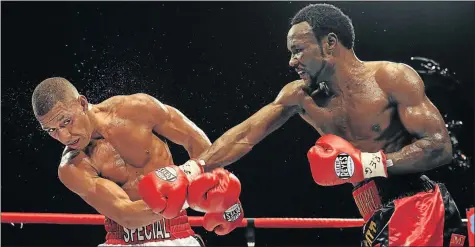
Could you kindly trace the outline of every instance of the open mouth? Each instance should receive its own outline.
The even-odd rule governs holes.
[[[68,144],[68,146],[73,147],[74,147],[78,144],[80,139],[78,137],[78,139]]]
[[[298,74],[301,79],[309,79],[309,75],[304,71],[297,71]]]

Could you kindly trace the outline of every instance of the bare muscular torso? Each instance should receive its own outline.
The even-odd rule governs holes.
[[[113,181],[121,187],[128,195],[132,201],[140,199],[137,189],[138,182],[142,176],[158,168],[174,164],[168,145],[158,137],[158,136],[153,130],[153,126],[134,119],[134,114],[147,114],[143,112],[123,112],[121,106],[130,96],[119,96],[110,99],[102,103],[95,106],[97,109],[96,115],[100,121],[99,136],[93,137],[90,144],[84,151],[87,156],[93,161],[92,164],[100,177]]]
[[[390,77],[379,75],[378,70],[383,66],[392,66],[387,62],[366,62],[363,69],[356,72],[353,80],[345,83],[345,87],[340,87],[335,94],[326,97],[316,96],[312,97],[306,93],[302,94],[301,106],[304,110],[299,114],[303,119],[317,130],[321,135],[326,134],[334,134],[343,137],[359,149],[366,152],[376,152],[380,150],[387,152],[394,152],[411,142],[413,137],[406,131],[399,119],[396,106],[384,91],[380,85],[385,83],[389,83]],[[301,91],[305,86],[302,81],[299,86]]]

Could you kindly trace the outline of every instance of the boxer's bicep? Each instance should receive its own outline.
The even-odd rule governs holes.
[[[274,101],[262,108],[243,123],[246,127],[247,131],[244,140],[255,145],[268,135],[280,127],[291,117],[300,111],[300,104],[303,97],[303,92],[301,89],[303,85],[301,80],[299,80],[286,84],[279,93]]]
[[[152,123],[154,132],[165,137],[171,141],[184,147],[192,158],[196,157],[210,146],[211,146],[211,142],[204,132],[193,122],[181,112],[177,109],[169,105],[163,104],[158,100],[151,96],[147,96],[149,100],[146,106],[146,111],[149,116]]]
[[[419,103],[414,105],[410,105],[398,104],[398,113],[401,121],[406,130],[410,133],[419,138],[441,138],[444,136],[448,137],[447,129],[440,113],[435,106],[431,103],[429,99],[425,97],[426,98]]]
[[[152,96],[142,93],[132,95],[126,103],[127,107],[123,107],[126,117],[134,116],[135,121],[138,121],[139,123],[151,128],[155,134],[163,136],[173,142],[182,146],[187,150],[191,157],[195,157],[208,148],[212,143],[201,129],[182,113],[177,109],[161,102]]]
[[[273,132],[279,128],[291,117],[297,113],[298,106],[289,106],[282,104],[278,102],[274,102],[267,105],[254,114],[248,119],[239,125],[243,125],[242,131],[237,135],[242,137],[238,139],[238,143],[247,143],[253,145],[255,145],[268,135]],[[237,128],[238,126],[234,127]]]
[[[155,126],[154,131],[155,131],[175,143],[183,146],[188,152],[191,158],[195,158],[204,151],[212,145],[209,139],[202,129],[201,129],[193,122],[187,117],[177,109],[169,105],[165,105],[169,116],[167,121],[162,123]]]
[[[404,146],[401,150],[387,155],[388,159],[393,160],[394,166],[387,170],[395,174],[401,174],[413,172],[422,172],[447,163],[452,158],[452,149],[449,136],[443,118],[438,110],[426,96],[423,82],[419,75],[411,68],[405,65],[398,65],[397,75],[391,83],[386,89],[393,102],[397,105],[397,109],[400,121],[406,130],[418,139],[408,145]]]
[[[429,137],[432,138],[440,138],[444,136],[448,138],[448,133],[443,118],[438,110],[428,98],[425,93],[424,83],[416,71],[405,65],[399,65],[399,70],[396,79],[397,80],[390,89],[390,95],[397,105],[398,114],[403,125],[407,131],[419,138]]]

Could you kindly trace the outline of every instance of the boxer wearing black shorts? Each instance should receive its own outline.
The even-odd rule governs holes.
[[[362,246],[468,246],[466,229],[461,223],[461,218],[456,205],[446,188],[443,184],[435,183],[422,174],[412,176],[395,176],[390,179],[377,178],[367,181],[355,188],[353,192],[354,198],[362,216],[364,216],[366,223],[363,229]],[[366,211],[371,204],[378,206],[373,210]],[[379,188],[377,193],[371,193],[375,188]],[[374,202],[380,201],[379,205]]]
[[[212,146],[199,157],[207,164],[206,169],[229,165],[243,156],[265,137],[280,127],[291,117],[298,114],[322,136],[310,150],[308,156],[315,182],[321,185],[330,186],[351,182],[355,187],[354,194],[356,203],[366,221],[361,243],[368,246],[461,245],[466,244],[466,231],[463,227],[458,210],[444,186],[431,181],[421,173],[449,163],[452,157],[452,149],[447,129],[440,113],[425,94],[423,81],[413,68],[403,64],[386,61],[360,61],[353,51],[355,36],[351,20],[340,9],[328,4],[312,4],[300,10],[293,18],[287,38],[288,49],[291,53],[289,64],[299,75],[301,80],[294,81],[285,85],[275,100],[240,124],[229,130],[214,142]]]

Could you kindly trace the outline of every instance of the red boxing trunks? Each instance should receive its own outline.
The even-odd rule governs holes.
[[[190,240],[186,241],[187,246],[193,245],[194,246],[204,246],[200,237],[195,235],[189,224],[186,211],[183,211],[179,216],[173,219],[162,219],[146,226],[135,229],[129,229],[122,226],[108,218],[105,219],[106,241],[102,246],[114,245],[153,246],[153,245],[160,246],[165,243],[169,246],[178,246],[183,244],[174,244],[173,241],[181,240],[189,238]]]
[[[468,246],[467,229],[462,222],[458,208],[444,185],[435,183],[425,176],[401,176],[397,178],[386,179],[380,178],[371,179],[355,187],[353,194],[356,203],[366,223],[363,228],[363,234],[361,242],[361,246]]]

